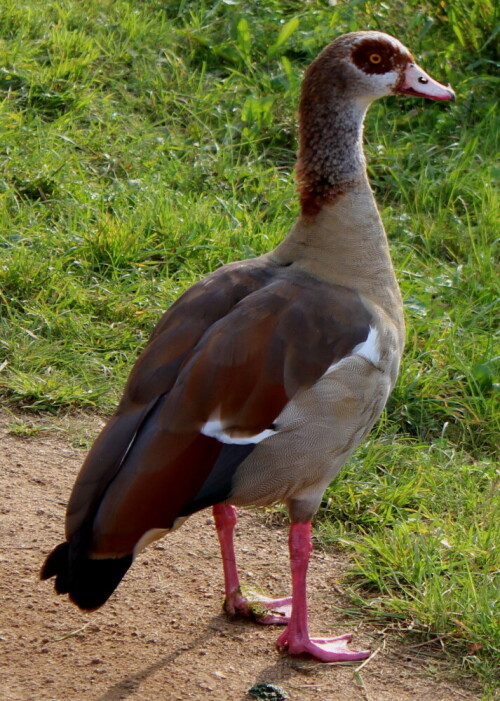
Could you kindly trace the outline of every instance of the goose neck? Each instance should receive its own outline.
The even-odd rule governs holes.
[[[301,101],[299,116],[299,150],[297,166],[297,180],[302,213],[309,216],[317,214],[323,206],[333,203],[336,198],[361,184],[366,177],[366,165],[363,150],[363,120],[369,103],[358,99],[347,99],[334,93],[322,102],[312,101],[306,90]]]

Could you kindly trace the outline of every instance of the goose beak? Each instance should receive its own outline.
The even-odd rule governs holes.
[[[394,92],[411,95],[417,97],[423,97],[435,100],[448,101],[455,101],[456,98],[453,90],[441,84],[432,78],[421,68],[417,64],[409,63],[403,72],[402,79]]]

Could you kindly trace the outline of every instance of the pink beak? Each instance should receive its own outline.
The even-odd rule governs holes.
[[[423,97],[435,100],[450,101],[455,101],[456,97],[454,91],[450,88],[444,86],[432,78],[421,68],[417,64],[409,63],[403,73],[402,80],[396,88],[395,92],[411,95],[417,97]]]

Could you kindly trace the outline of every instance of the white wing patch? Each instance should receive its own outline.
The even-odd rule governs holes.
[[[134,558],[151,543],[161,538],[167,534],[177,529],[189,518],[187,517],[178,517],[174,522],[171,528],[164,529],[154,528],[146,531],[136,544],[133,550],[133,554]]]
[[[207,421],[201,429],[201,433],[209,437],[215,438],[221,442],[228,444],[243,445],[247,444],[258,443],[271,436],[276,435],[276,431],[271,429],[266,429],[254,435],[242,437],[232,436],[225,431],[219,419]]]
[[[152,542],[159,539],[168,533],[171,529],[166,529],[154,528],[145,532],[136,544],[133,550],[133,554],[134,558]]]
[[[363,342],[355,346],[352,351],[352,354],[360,355],[375,365],[380,361],[380,353],[378,339],[378,330],[374,327],[370,327],[370,330],[367,339]]]
[[[369,333],[365,341],[356,345],[351,351],[351,355],[358,355],[365,358],[370,362],[376,365],[380,361],[380,356],[378,340],[378,332],[376,328],[370,327]],[[330,365],[324,374],[323,377],[337,370],[350,356],[346,356],[340,360],[335,362]]]

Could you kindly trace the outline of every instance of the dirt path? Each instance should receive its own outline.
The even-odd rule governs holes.
[[[325,664],[280,655],[273,646],[278,630],[243,622],[229,622],[221,612],[222,578],[215,530],[208,511],[191,518],[184,527],[142,554],[110,602],[97,613],[84,614],[53,593],[51,584],[37,581],[42,556],[62,539],[65,502],[85,451],[74,446],[87,442],[98,429],[100,420],[84,417],[54,421],[48,418],[34,422],[33,436],[14,435],[9,431],[18,419],[0,413],[0,536],[0,648],[1,700],[50,701],[97,700],[165,701],[184,700],[217,701],[249,701],[248,688],[258,683],[278,684],[292,701],[411,701],[453,701],[480,699],[478,691],[443,680],[443,661],[424,662],[413,650],[402,651],[367,624],[357,626],[355,645],[381,651],[356,673],[357,664]],[[285,529],[266,526],[257,514],[245,511],[240,518],[237,541],[243,579],[265,594],[282,595],[288,592],[289,580]],[[343,604],[339,579],[346,558],[336,553],[314,552],[310,572],[312,630],[324,634],[352,629],[331,607]],[[441,670],[438,680],[430,668]]]

